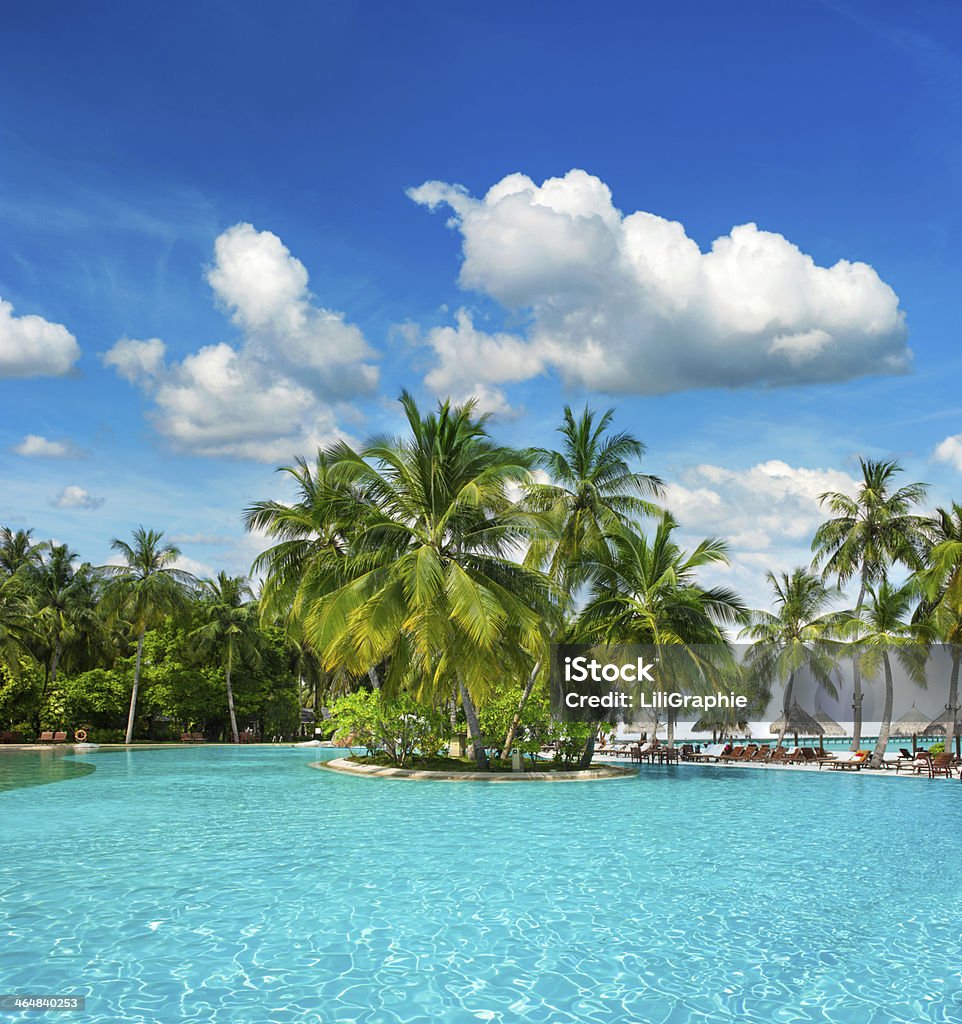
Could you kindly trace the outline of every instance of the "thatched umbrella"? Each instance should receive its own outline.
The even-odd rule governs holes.
[[[770,733],[780,735],[784,732],[793,734],[795,739],[795,745],[798,745],[799,735],[823,737],[825,731],[822,725],[795,702],[793,702],[787,716],[783,713],[770,727]]]
[[[819,709],[813,717],[823,728],[824,732],[824,736],[835,737],[843,737],[847,735],[843,727],[827,714]]]
[[[630,724],[634,727],[638,728],[646,733],[650,731],[652,740],[657,738],[657,731],[661,723],[656,711],[646,708],[633,712]]]
[[[955,719],[956,725],[952,728],[956,739],[957,753],[960,749],[962,738],[959,734],[957,714],[947,705],[945,709],[937,718],[932,720],[929,724],[923,731],[923,735],[929,736],[933,736],[937,735],[946,736],[948,731],[948,727]]]
[[[891,724],[890,736],[894,737],[905,738],[911,737],[913,744],[913,755],[917,749],[917,736],[924,733],[932,723],[929,718],[918,710],[914,701],[912,706],[906,714]]]
[[[717,741],[718,737],[745,738],[751,738],[751,731],[746,720],[727,718],[719,714],[717,710],[713,713],[703,714],[694,724],[691,731],[696,733],[711,732],[713,741]]]

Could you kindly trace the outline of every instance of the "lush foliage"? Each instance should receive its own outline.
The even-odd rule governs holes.
[[[788,709],[797,673],[806,672],[831,692],[842,660],[854,661],[858,732],[862,682],[879,678],[890,692],[892,658],[918,682],[925,677],[911,646],[921,639],[962,642],[962,506],[922,513],[925,485],[900,482],[897,462],[864,460],[857,493],[820,496],[828,517],[815,533],[813,565],[770,576],[772,609],[750,613],[736,592],[705,580],[728,565],[728,545],[717,536],[682,545],[676,520],[661,506],[663,483],[638,468],[646,448],[632,433],[614,428],[614,413],[564,409],[557,448],[518,449],[498,443],[473,405],[444,402],[427,414],[403,394],[404,434],[374,437],[355,447],[341,441],[282,470],[298,489],[294,502],[259,501],[245,510],[246,525],[267,535],[271,544],[245,576],[197,580],[179,568],[179,551],[158,531],[141,528],[110,543],[119,561],[98,567],[82,561],[67,545],[37,541],[30,530],[0,529],[0,726],[29,738],[43,729],[88,729],[93,739],[176,739],[182,730],[217,738],[296,736],[303,707],[312,706],[323,729],[398,765],[440,755],[452,737],[468,734],[477,766],[498,765],[517,747],[531,763],[548,755],[560,765],[589,764],[600,726],[556,723],[548,710],[546,668],[552,643],[654,644],[675,685],[701,693],[735,689],[750,697],[753,718],[779,683]],[[730,643],[739,632],[753,643],[745,672],[735,662]],[[957,702],[962,646],[955,646],[949,703]],[[853,608],[844,610],[842,586],[858,587]],[[724,731],[739,723],[722,715],[704,723]],[[907,581],[897,586],[888,579],[894,566]],[[888,699],[883,734],[892,717]]]

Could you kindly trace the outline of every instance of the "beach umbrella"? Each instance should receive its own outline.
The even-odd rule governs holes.
[[[794,734],[796,747],[800,735],[823,737],[825,730],[822,725],[795,702],[793,702],[786,717],[784,713],[770,725],[770,733],[777,735],[783,732]]]
[[[711,732],[713,741],[717,740],[719,736],[735,738],[751,738],[751,732],[747,721],[728,718],[716,712],[702,715],[694,724],[691,731],[695,733]]]
[[[647,708],[643,708],[633,712],[630,723],[632,727],[651,734],[651,738],[655,740],[660,723],[657,713]]]
[[[922,732],[923,735],[930,736],[938,735],[947,736],[948,726],[955,718],[957,723],[957,715],[948,705],[943,712],[936,718],[932,720]],[[957,724],[953,730],[956,740],[957,752],[960,748],[960,742],[962,738],[959,733]]]
[[[917,736],[924,733],[932,723],[928,717],[921,712],[913,701],[912,706],[906,714],[891,724],[890,736],[894,737],[905,738],[911,737],[913,744],[913,755],[917,749]]]
[[[843,737],[847,735],[842,726],[827,714],[819,709],[813,717],[823,728],[824,732],[824,736],[835,737]]]

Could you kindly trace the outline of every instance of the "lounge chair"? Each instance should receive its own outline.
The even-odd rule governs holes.
[[[849,751],[840,753],[831,760],[819,762],[819,769],[825,764],[834,770],[853,770],[858,771],[867,763],[870,753],[866,750],[860,750],[856,752]]]
[[[782,746],[776,746],[772,750],[767,762],[769,765],[774,764],[783,764],[788,762],[788,753]]]
[[[39,743],[54,743],[54,735],[53,731],[43,731],[40,736],[38,740]]]
[[[718,760],[728,762],[740,760],[744,753],[745,747],[735,747],[728,753],[722,755]]]
[[[772,755],[772,748],[762,745],[756,750],[751,759],[753,763],[767,763]]]
[[[53,741],[55,743],[65,743],[67,739],[67,731],[59,731],[54,734]]]
[[[930,765],[930,777],[935,777],[939,775],[943,775],[950,779],[952,775],[954,757],[951,753],[940,753],[933,758]]]
[[[919,774],[923,772],[928,772],[931,757],[926,750],[918,750],[914,756],[909,759],[904,758],[900,758],[896,766],[897,773],[904,769],[915,774]]]
[[[717,762],[723,755],[725,750],[726,744],[720,743],[706,745],[702,750],[693,752],[691,756],[691,760],[708,762],[713,761]]]

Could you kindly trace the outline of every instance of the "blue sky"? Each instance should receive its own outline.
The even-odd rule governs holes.
[[[239,513],[249,500],[284,493],[273,468],[324,437],[361,437],[398,424],[393,400],[404,385],[420,396],[479,394],[505,440],[548,444],[564,403],[617,406],[617,422],[648,442],[647,467],[670,481],[669,500],[690,539],[716,532],[731,538],[735,565],[727,577],[755,603],[764,601],[764,568],[788,568],[805,556],[821,490],[850,487],[858,455],[900,457],[910,478],[931,482],[933,502],[962,498],[962,403],[959,398],[962,11],[956,3],[786,3],[558,4],[463,5],[182,3],[143,5],[40,3],[7,8],[0,85],[0,442],[0,521],[70,542],[86,559],[106,560],[109,540],[141,523],[168,531],[197,570],[245,570],[260,541],[243,536]]]

